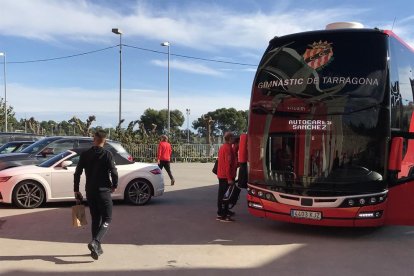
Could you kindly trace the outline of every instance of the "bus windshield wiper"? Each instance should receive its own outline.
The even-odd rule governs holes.
[[[378,107],[381,107],[381,104],[374,104],[365,107],[350,111],[339,112],[335,112],[320,114],[316,114],[319,115],[348,115],[356,113],[367,110]]]

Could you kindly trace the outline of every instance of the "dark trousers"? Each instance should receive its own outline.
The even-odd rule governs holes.
[[[159,164],[159,168],[162,170],[164,167],[165,169],[166,170],[168,174],[170,179],[172,180],[175,178],[172,175],[170,165],[170,161],[164,161],[160,160]]]
[[[112,219],[112,209],[113,205],[111,195],[111,190],[106,190],[104,191],[99,191],[87,192],[86,194],[91,216],[92,223],[91,224],[92,235],[92,239],[96,240],[100,242],[107,231],[110,223]]]
[[[227,179],[223,179],[219,178],[218,196],[217,203],[218,210],[217,213],[220,216],[226,216],[228,215],[229,207],[228,203],[224,202],[223,199],[226,192],[229,186],[228,183]]]

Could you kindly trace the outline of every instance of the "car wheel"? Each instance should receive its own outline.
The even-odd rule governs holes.
[[[16,206],[20,208],[26,208],[26,209],[39,207],[44,201],[45,197],[45,193],[42,186],[38,183],[33,181],[25,181],[18,184],[15,188],[13,192],[13,201]]]
[[[132,204],[137,205],[143,205],[147,204],[150,200],[152,196],[152,185],[147,180],[141,179],[136,179],[132,181],[131,181],[126,188],[125,193],[125,197],[126,201]]]

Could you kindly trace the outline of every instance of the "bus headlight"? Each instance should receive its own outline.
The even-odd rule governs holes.
[[[358,218],[363,219],[376,219],[381,218],[383,211],[376,211],[372,212],[362,212],[358,214]]]
[[[263,206],[261,204],[253,202],[249,202],[248,205],[249,207],[257,209],[263,209]]]
[[[260,198],[260,199],[277,202],[277,201],[274,195],[270,192],[253,188],[248,188],[247,190],[249,195]]]
[[[346,198],[340,206],[341,208],[352,207],[365,206],[370,205],[374,205],[378,204],[383,203],[386,199],[387,194],[380,194],[382,195],[370,196],[366,197],[368,196],[362,197],[364,196],[358,197]]]

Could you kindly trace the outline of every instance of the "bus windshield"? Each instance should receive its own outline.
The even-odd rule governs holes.
[[[263,156],[252,168],[262,168],[263,179],[259,179],[259,174],[253,172],[251,181],[268,185],[273,189],[277,189],[290,193],[325,196],[376,192],[384,189],[386,140],[389,135],[389,115],[387,91],[387,37],[379,31],[345,31],[343,32],[312,32],[286,36],[272,40],[259,66],[253,87],[249,128],[250,135],[254,137],[263,137],[260,147],[252,147],[252,156]]]

